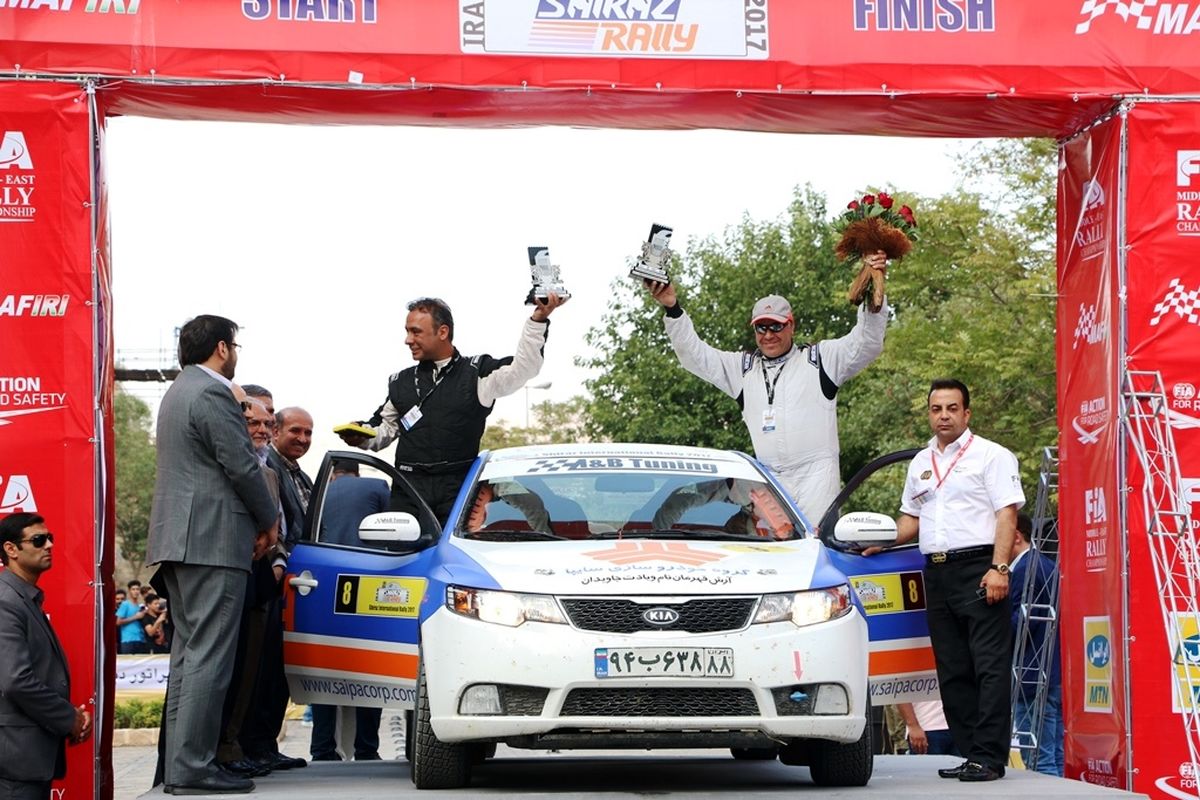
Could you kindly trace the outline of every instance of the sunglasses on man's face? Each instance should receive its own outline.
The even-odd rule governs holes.
[[[789,323],[771,322],[773,323],[755,323],[753,327],[757,334],[778,333],[785,329]]]
[[[54,541],[54,537],[52,533],[39,533],[33,535],[26,539],[22,539],[19,544],[28,543],[32,544],[34,548],[43,548],[48,542],[52,543]]]

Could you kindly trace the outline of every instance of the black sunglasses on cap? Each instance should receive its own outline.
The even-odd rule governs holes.
[[[753,326],[757,334],[778,333],[785,329],[790,323],[772,322],[770,323],[755,323]]]
[[[39,533],[31,536],[29,538],[20,540],[17,544],[30,543],[36,548],[43,548],[49,542],[54,542],[54,535],[51,533]]]

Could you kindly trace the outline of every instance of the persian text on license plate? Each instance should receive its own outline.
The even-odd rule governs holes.
[[[734,673],[732,648],[596,648],[594,655],[595,677],[600,678],[627,677],[732,677]]]

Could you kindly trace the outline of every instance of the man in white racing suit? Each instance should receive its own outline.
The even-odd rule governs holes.
[[[753,352],[721,351],[701,341],[688,315],[680,308],[673,285],[646,281],[654,299],[666,308],[665,330],[683,368],[710,383],[738,401],[757,459],[771,468],[809,521],[815,526],[840,489],[836,396],[839,387],[871,363],[882,351],[889,309],[886,300],[877,314],[860,305],[856,326],[843,337],[798,346],[793,343],[794,320],[790,303],[779,295],[769,295],[756,302],[749,322],[755,329],[757,349]],[[865,257],[865,263],[875,269],[886,270],[886,258],[881,252]]]

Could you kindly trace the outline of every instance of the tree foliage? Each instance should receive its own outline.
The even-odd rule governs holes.
[[[563,443],[586,441],[583,417],[586,401],[581,395],[564,402],[546,401],[533,405],[535,424],[530,427],[512,427],[493,425],[487,427],[481,441],[481,449],[489,450],[534,444]]]
[[[943,197],[918,198],[895,187],[881,187],[916,209],[922,237],[911,255],[890,268],[888,293],[893,315],[882,356],[839,392],[839,425],[844,480],[879,454],[922,445],[931,435],[923,408],[930,379],[957,376],[972,389],[972,429],[1011,448],[1019,457],[1028,492],[1032,493],[1043,447],[1056,443],[1054,345],[1054,188],[1056,160],[1052,141],[1026,140],[977,147],[957,189]],[[756,298],[778,292],[793,302],[798,342],[841,336],[853,326],[855,312],[844,293],[858,266],[838,264],[833,255],[834,236],[824,201],[809,188],[798,189],[785,215],[774,221],[743,220],[720,236],[693,243],[671,271],[678,292],[702,339],[723,350],[754,347],[748,314]],[[595,355],[581,363],[597,370],[586,411],[588,433],[595,438],[749,449],[750,441],[735,401],[680,368],[664,332],[660,307],[629,279],[618,280],[602,324],[589,332],[587,341]]]
[[[151,434],[151,414],[149,406],[141,400],[123,391],[118,387],[115,393],[114,406],[115,483],[116,493],[116,533],[121,554],[138,573],[144,563],[156,469],[156,453]]]

